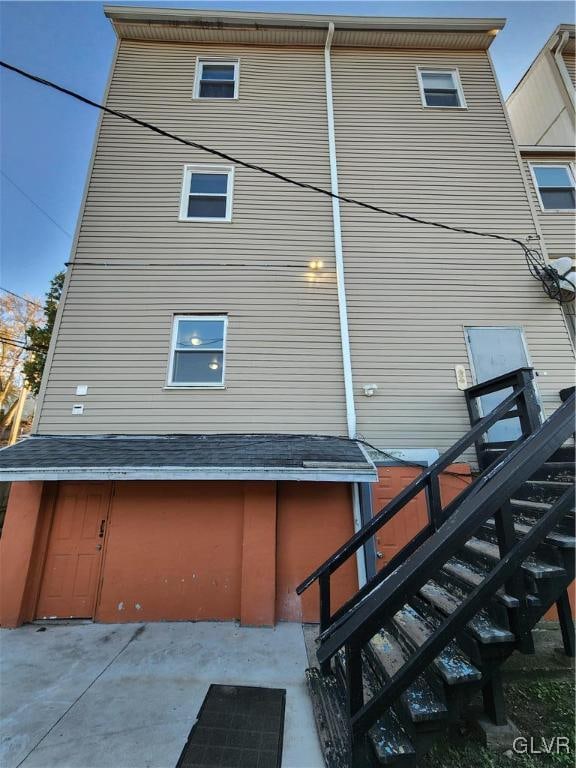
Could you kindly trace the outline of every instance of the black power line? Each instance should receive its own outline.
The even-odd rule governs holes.
[[[24,297],[12,291],[0,286],[0,290],[15,297],[20,299],[33,306],[35,306],[40,309],[43,309],[42,305],[38,304],[38,303]]]
[[[185,139],[131,115],[111,108],[94,101],[76,92],[3,61],[0,61],[1,66],[28,79],[56,90],[104,112],[133,123],[164,137],[185,145],[205,152],[245,168],[259,172],[289,184],[375,212],[419,224],[457,233],[499,240],[513,243],[522,248],[530,274],[541,282],[547,295],[560,302],[564,301],[561,285],[562,279],[554,269],[546,263],[541,253],[536,249],[530,248],[520,239],[502,235],[458,227],[383,208],[366,202],[335,193],[322,187],[295,179],[257,164],[245,161],[221,151],[197,142]]]
[[[33,205],[42,213],[62,232],[69,238],[73,236],[67,231],[41,206],[27,193],[12,179],[0,168],[0,172],[5,178],[11,184]]]

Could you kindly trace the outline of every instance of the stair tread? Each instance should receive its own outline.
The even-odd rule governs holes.
[[[536,579],[549,577],[559,575],[565,572],[561,566],[552,565],[539,560],[531,556],[522,562],[522,568],[529,573]],[[474,537],[464,544],[466,549],[494,561],[500,561],[500,555],[499,548],[496,544]]]
[[[574,484],[568,480],[549,480],[529,479],[525,481],[525,484],[535,485],[547,487],[562,487],[566,488]]]
[[[324,676],[317,668],[308,668],[306,672],[306,678],[312,698],[315,717],[323,753],[328,768],[347,768],[350,764],[349,723],[346,711],[346,699],[344,687],[333,674]],[[390,710],[369,730],[368,736],[377,758],[382,765],[407,763],[412,764],[416,753],[413,745],[394,712]]]
[[[477,639],[484,643],[511,642],[515,641],[514,633],[500,627],[492,621],[485,611],[480,611],[467,625]],[[420,588],[420,594],[443,613],[449,615],[460,606],[462,600],[432,580]]]
[[[547,535],[546,540],[562,548],[576,548],[576,537],[554,531],[552,531]],[[521,522],[515,521],[514,526],[515,531],[520,534],[525,535],[529,533],[531,529],[530,525]],[[496,530],[496,525],[493,518],[490,518],[485,521],[485,526],[492,530]]]
[[[423,676],[419,676],[407,689],[402,695],[403,702],[413,722],[418,722],[444,718],[447,714],[446,706],[436,695]],[[370,647],[376,660],[381,668],[386,678],[390,678],[403,667],[406,661],[406,655],[401,646],[390,633],[383,629],[370,640]]]
[[[552,504],[544,502],[537,502],[521,499],[515,499],[510,499],[510,504],[514,507],[520,507],[537,510],[545,512],[552,508]]]
[[[485,578],[485,574],[472,565],[457,558],[452,558],[443,566],[442,570],[450,576],[454,576],[469,585],[475,587],[482,583]],[[519,600],[508,594],[501,588],[496,591],[496,596],[507,608],[515,608],[519,606]]]
[[[452,640],[435,659],[433,665],[448,685],[452,685],[481,679],[481,672],[473,666],[465,655]],[[412,644],[418,646],[422,645],[435,629],[410,606],[406,606],[393,616],[393,623],[409,640]]]

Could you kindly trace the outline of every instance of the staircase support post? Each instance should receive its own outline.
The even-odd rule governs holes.
[[[570,602],[567,590],[565,589],[556,603],[563,643],[565,653],[569,657],[575,657],[575,631]]]
[[[492,674],[489,681],[482,690],[484,710],[490,719],[495,725],[500,726],[507,724],[507,720],[505,708],[505,702],[501,676],[500,672],[497,668]]]
[[[520,569],[517,569],[506,583],[506,592],[518,599],[519,603],[518,607],[509,611],[509,622],[510,628],[517,638],[517,646],[519,651],[526,654],[534,654],[534,646],[529,622],[527,601],[523,575]],[[509,500],[497,510],[494,517],[500,555],[502,559],[513,547],[516,542],[513,511]]]

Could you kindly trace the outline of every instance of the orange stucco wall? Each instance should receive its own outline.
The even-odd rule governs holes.
[[[298,598],[294,587],[337,549],[353,532],[351,489],[346,483],[274,482],[190,482],[127,481],[110,484],[107,524],[94,600],[96,621],[110,622],[172,620],[240,620],[244,625],[272,625],[277,621],[318,621],[317,584]],[[0,548],[0,625],[12,627],[35,618],[51,532],[55,530],[65,483],[13,482]],[[332,612],[357,589],[356,561],[353,556],[332,577]],[[380,503],[388,493],[399,490],[409,481],[404,468],[390,468],[385,486],[374,493]],[[458,478],[447,477],[441,485],[445,504],[463,485]],[[392,542],[392,548],[402,545],[403,528]],[[94,494],[94,484],[86,483],[86,494]],[[466,475],[467,467],[452,468]]]
[[[278,518],[277,531],[278,545],[277,568],[277,620],[314,622],[319,620],[319,600],[318,585],[314,584],[299,598],[295,592],[295,587],[332,554],[354,533],[353,524],[351,491],[349,485],[336,483],[304,483],[286,482],[280,484],[278,495]],[[331,608],[333,612],[357,590],[356,558],[352,556],[331,577]]]
[[[12,484],[0,545],[0,625],[8,627],[13,627],[31,619],[32,610],[29,606],[29,596],[30,584],[34,576],[34,554],[42,526],[42,516],[43,482],[23,482]]]

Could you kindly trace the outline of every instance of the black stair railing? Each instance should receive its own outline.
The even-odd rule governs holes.
[[[521,540],[517,541],[500,561],[492,567],[485,578],[435,630],[402,667],[368,703],[363,700],[362,664],[361,657],[362,648],[374,635],[469,539],[474,533],[565,441],[573,431],[574,395],[548,419],[539,431],[528,437],[525,442],[492,469],[490,481],[475,493],[469,495],[446,521],[441,530],[431,535],[408,561],[400,566],[346,617],[346,621],[320,645],[317,655],[320,663],[325,664],[341,648],[345,648],[346,660],[348,708],[350,717],[353,747],[360,745],[365,734],[382,714],[466,625],[477,612],[509,579],[512,574],[548,534],[573,504],[573,491],[568,489]]]
[[[453,511],[468,495],[477,491],[488,478],[487,468],[474,483],[466,486],[456,499],[443,509],[440,494],[440,475],[471,446],[481,444],[483,437],[492,426],[512,413],[512,419],[521,416],[522,435],[517,443],[521,442],[533,431],[531,421],[527,415],[532,412],[535,397],[531,370],[523,368],[482,385],[478,395],[512,388],[512,392],[490,413],[482,417],[478,416],[472,428],[410,484],[297,587],[296,592],[300,595],[315,582],[319,581],[320,605],[320,637],[324,638],[338,627],[347,614],[409,557],[440,527]],[[424,490],[428,511],[428,524],[411,539],[396,556],[369,581],[355,593],[353,597],[333,613],[331,609],[331,597],[330,580],[333,573],[416,496]]]

